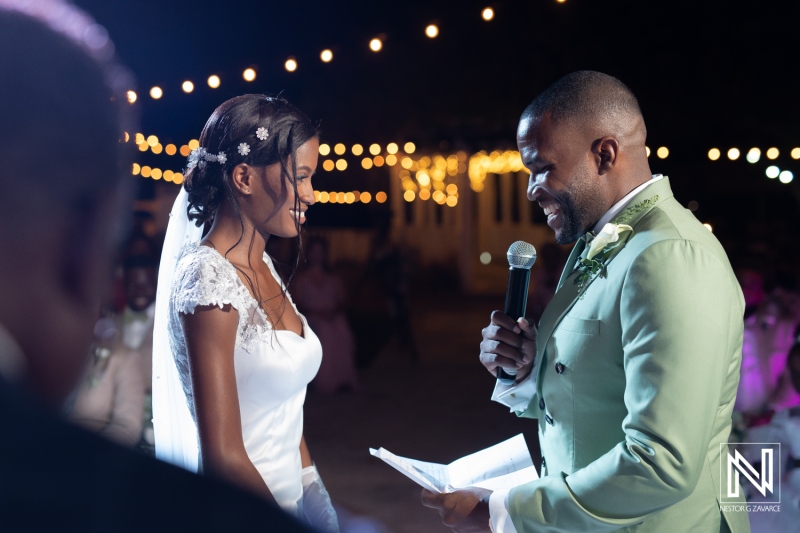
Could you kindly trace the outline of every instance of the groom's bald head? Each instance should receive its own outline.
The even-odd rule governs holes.
[[[541,93],[523,112],[521,120],[536,124],[547,114],[554,124],[569,122],[602,135],[627,136],[634,135],[641,138],[642,144],[646,135],[644,120],[637,99],[629,88],[618,79],[603,73],[591,71],[578,71],[567,75],[558,80]]]

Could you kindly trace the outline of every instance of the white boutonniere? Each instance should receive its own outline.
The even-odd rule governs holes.
[[[633,234],[633,228],[626,222],[632,222],[635,217],[641,213],[650,209],[656,205],[659,199],[658,194],[624,209],[614,220],[615,222],[607,223],[595,237],[588,241],[588,251],[585,258],[580,259],[577,265],[577,269],[581,273],[574,279],[583,298],[583,290],[595,276],[602,272],[605,273],[605,264],[610,258],[615,249],[627,242],[621,240],[621,235],[625,233]]]
[[[620,239],[621,234],[634,231],[630,225],[624,224],[607,223],[595,237],[588,244],[589,248],[586,257],[580,259],[577,267],[580,273],[574,282],[578,284],[579,293],[583,290],[593,278],[601,272],[605,272],[605,264],[615,249],[623,243]]]
[[[595,238],[591,241],[587,255],[587,259],[591,260],[606,249],[609,245],[617,242],[620,238],[620,234],[629,231],[633,231],[632,227],[626,224],[619,224],[607,223],[601,230]]]

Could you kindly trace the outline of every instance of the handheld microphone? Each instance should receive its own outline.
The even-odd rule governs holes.
[[[504,309],[504,313],[515,320],[525,316],[529,286],[530,270],[536,261],[537,255],[535,248],[530,244],[523,241],[516,241],[508,248],[507,257],[510,267]],[[506,369],[497,367],[497,378],[502,384],[510,385],[514,383],[517,371],[516,369]]]

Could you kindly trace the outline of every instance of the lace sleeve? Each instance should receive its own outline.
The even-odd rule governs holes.
[[[247,298],[246,289],[239,281],[235,271],[232,266],[214,251],[207,247],[200,246],[193,252],[187,253],[181,260],[178,266],[172,290],[173,307],[176,312],[190,315],[199,306],[217,306],[221,308],[225,305],[230,305],[239,312],[241,321],[242,316],[247,314]]]

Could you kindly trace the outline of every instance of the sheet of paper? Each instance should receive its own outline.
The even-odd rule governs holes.
[[[530,466],[502,476],[484,480],[473,484],[472,486],[488,489],[493,491],[500,490],[508,490],[514,487],[526,484],[539,478],[538,474],[534,466]]]
[[[398,456],[383,448],[376,449],[370,448],[371,455],[379,458],[421,486],[435,492],[439,493],[444,492],[450,481],[447,466],[434,463],[428,463]]]
[[[450,482],[453,487],[465,487],[474,485],[480,481],[495,478],[533,466],[529,451],[523,435],[518,435],[485,449],[458,459],[449,465]]]
[[[532,461],[523,436],[520,434],[503,442],[457,460],[448,465],[424,462],[395,455],[383,448],[369,450],[372,455],[379,458],[423,487],[435,492],[450,492],[458,488],[477,486],[492,490],[507,489],[539,478]]]

